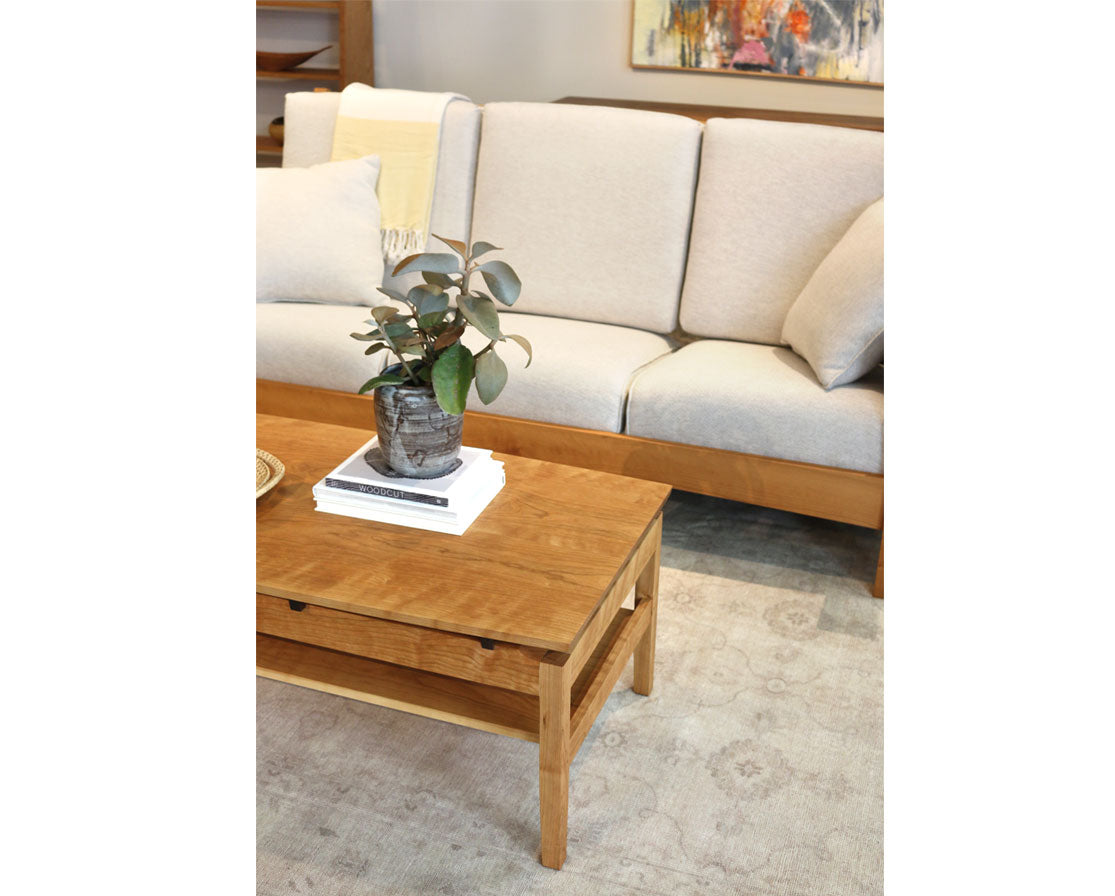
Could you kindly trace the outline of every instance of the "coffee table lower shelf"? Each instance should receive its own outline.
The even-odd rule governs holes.
[[[257,675],[423,716],[531,741],[538,742],[538,699],[529,695],[424,671],[410,669],[358,656],[257,633]]]
[[[539,739],[539,697],[422,670],[413,669],[257,632],[257,675],[272,679],[452,723],[538,743]],[[570,690],[570,699],[573,752],[579,747],[632,653],[633,647],[646,630],[649,612],[621,608]]]
[[[567,805],[568,767],[625,667],[640,645],[653,640],[654,600],[639,599],[634,610],[621,607],[599,638],[574,681],[566,667],[569,655],[546,653],[539,663],[539,694],[525,693],[399,665],[257,632],[257,675],[472,728],[540,743],[543,838],[543,863],[559,869],[564,860]],[[542,709],[547,694],[554,702],[549,712]],[[557,691],[543,681],[565,681]]]

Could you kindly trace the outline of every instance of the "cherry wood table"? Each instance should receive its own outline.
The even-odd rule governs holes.
[[[257,673],[266,677],[491,732],[538,742],[542,865],[560,869],[566,856],[569,766],[627,662],[634,655],[634,691],[649,696],[653,681],[662,511],[670,486],[509,455],[494,455],[505,464],[506,486],[462,537],[316,512],[311,487],[370,437],[370,431],[285,417],[257,415],[257,443],[285,464],[284,480],[257,502]],[[622,606],[634,587],[634,610]]]

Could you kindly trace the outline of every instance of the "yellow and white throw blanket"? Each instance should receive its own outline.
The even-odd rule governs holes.
[[[395,262],[409,255],[424,251],[428,233],[437,166],[441,123],[447,106],[452,100],[468,98],[452,93],[435,93],[390,89],[377,89],[355,82],[342,90],[333,139],[332,161],[348,160],[374,154],[380,156],[381,166],[377,190],[380,207],[384,254],[389,261]]]

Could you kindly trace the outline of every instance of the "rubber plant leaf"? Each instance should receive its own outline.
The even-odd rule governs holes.
[[[457,298],[457,305],[468,322],[475,327],[490,340],[501,341],[503,337],[500,328],[498,312],[494,303],[488,296],[473,293],[468,295],[462,295]]]
[[[505,261],[491,261],[480,265],[479,269],[485,281],[495,298],[506,305],[511,306],[519,296],[521,291],[521,282],[515,272]]]
[[[432,234],[435,238],[449,246],[463,259],[467,259],[468,255],[468,246],[463,242],[442,237],[436,234]]]
[[[449,414],[460,414],[464,412],[467,396],[475,371],[475,362],[472,354],[461,342],[456,342],[441,353],[433,365],[433,384],[436,398],[440,407]]]
[[[358,394],[363,394],[380,386],[387,385],[400,385],[406,382],[406,379],[392,374],[381,374],[369,380],[358,390]]]
[[[490,243],[483,241],[478,241],[473,243],[471,255],[474,259],[491,251],[501,251],[501,247],[496,246]]]
[[[439,335],[435,341],[434,346],[434,351],[439,351],[457,342],[464,331],[465,327],[463,326],[454,327]]]
[[[525,367],[529,367],[532,360],[532,348],[530,343],[524,336],[510,334],[506,334],[506,338],[514,341],[520,345],[527,354],[527,362]]]
[[[490,404],[499,396],[507,382],[508,373],[506,365],[498,356],[492,348],[477,356],[475,360],[475,375],[477,392],[482,402],[486,405]]]
[[[457,255],[448,253],[419,253],[403,259],[393,270],[392,275],[396,276],[417,271],[451,274],[460,272],[460,263]]]
[[[455,285],[455,281],[446,274],[428,271],[423,271],[422,274],[424,281],[429,284],[439,286],[445,289],[451,288]]]

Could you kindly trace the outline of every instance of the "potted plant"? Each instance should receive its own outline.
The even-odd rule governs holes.
[[[373,307],[370,333],[351,333],[353,339],[371,343],[364,352],[368,356],[387,349],[399,360],[359,388],[360,395],[374,390],[376,427],[383,459],[397,474],[417,478],[432,478],[446,474],[456,466],[467,394],[473,382],[483,404],[492,404],[507,383],[507,367],[496,351],[497,344],[511,339],[524,349],[529,367],[533,351],[525,337],[502,333],[496,300],[510,307],[520,295],[521,281],[506,261],[477,262],[478,258],[500,248],[482,241],[467,244],[433,235],[452,249],[452,253],[421,253],[404,258],[393,270],[393,277],[419,271],[424,281],[405,294],[382,286],[379,291],[400,304]],[[475,326],[490,342],[474,355],[460,340],[467,326]],[[470,277],[478,272],[492,295],[470,287]]]

